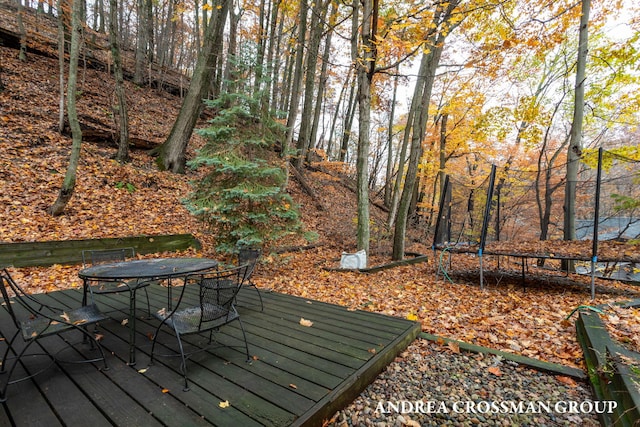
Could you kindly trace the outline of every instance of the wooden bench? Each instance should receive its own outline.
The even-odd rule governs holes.
[[[189,248],[201,249],[201,244],[192,234],[176,234],[174,235],[149,235],[115,238],[30,242],[0,243],[0,267],[7,266],[21,267],[40,266],[50,266],[54,264],[78,264],[83,262],[81,252],[85,250],[108,249],[123,247],[133,247],[137,254],[145,254],[169,251],[185,250]]]

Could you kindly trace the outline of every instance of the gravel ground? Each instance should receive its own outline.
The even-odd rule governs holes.
[[[329,425],[337,427],[360,426],[390,427],[414,426],[599,426],[596,410],[589,384],[557,375],[541,372],[497,356],[453,351],[445,346],[424,340],[417,340],[380,375],[351,405],[334,415]],[[577,405],[572,411],[572,405]]]

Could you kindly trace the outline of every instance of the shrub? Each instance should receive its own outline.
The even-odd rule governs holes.
[[[208,168],[208,173],[198,182],[194,182],[194,191],[186,202],[188,209],[207,224],[215,237],[218,251],[232,253],[239,246],[264,247],[287,235],[302,232],[298,209],[291,198],[285,191],[287,173],[285,161],[274,152],[275,146],[284,140],[286,128],[271,115],[260,110],[257,99],[237,94],[226,94],[213,101],[207,101],[207,106],[216,110],[216,116],[209,121],[209,126],[197,131],[208,139],[206,144],[187,165],[192,168]]]

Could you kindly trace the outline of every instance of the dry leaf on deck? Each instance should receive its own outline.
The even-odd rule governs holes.
[[[230,406],[230,405],[229,401],[222,401],[219,403],[219,407],[222,408],[226,408]]]
[[[310,327],[313,325],[313,322],[309,320],[302,318],[301,318],[299,323],[303,326]]]

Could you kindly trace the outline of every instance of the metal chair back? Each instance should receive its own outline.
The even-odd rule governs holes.
[[[185,391],[189,390],[186,364],[187,356],[180,336],[209,332],[209,344],[211,343],[213,331],[233,321],[238,320],[242,331],[247,360],[250,360],[248,345],[245,332],[238,312],[235,307],[235,301],[237,294],[248,277],[249,266],[246,264],[241,266],[204,273],[194,274],[187,276],[176,306],[169,312],[163,308],[154,314],[161,322],[154,335],[151,351],[150,366],[155,358],[155,348],[160,329],[164,324],[174,330],[178,343],[178,351],[182,360],[181,369],[183,373]],[[183,303],[187,288],[193,289],[193,286],[198,286],[199,301],[197,306]]]
[[[256,266],[257,262],[261,255],[261,250],[253,248],[240,248],[238,254],[238,264],[239,266],[247,264],[250,266],[247,273],[247,281],[251,276]]]
[[[247,264],[241,266],[201,275],[195,280],[201,288],[199,289],[200,311],[199,330],[207,323],[215,321],[219,324],[221,319],[231,319],[235,313],[235,309],[234,305],[237,294],[244,283],[248,275],[249,265]]]
[[[4,302],[4,307],[12,319],[16,328],[15,333],[10,337],[6,336],[6,346],[0,362],[0,372],[7,371],[6,380],[0,391],[0,402],[6,401],[6,390],[9,385],[29,379],[44,371],[44,368],[28,374],[22,378],[12,379],[12,375],[18,366],[22,366],[21,358],[26,354],[31,345],[41,338],[62,333],[73,330],[80,332],[91,344],[99,349],[100,356],[86,359],[82,362],[92,362],[103,361],[104,369],[108,369],[104,352],[97,338],[87,330],[86,326],[108,319],[105,315],[100,312],[94,304],[84,306],[76,308],[59,308],[40,302],[18,285],[5,267],[0,272],[0,289]],[[42,353],[35,353],[50,358],[52,362],[60,360],[52,353],[48,351],[46,345],[41,345]],[[15,341],[20,335],[26,344],[20,349],[14,347]],[[14,354],[14,361],[7,370],[10,351]],[[23,310],[16,311],[16,306],[20,306]],[[70,347],[74,345],[65,340]],[[9,291],[13,294],[11,298]]]
[[[251,280],[251,276],[252,276],[262,252],[260,249],[255,248],[241,247],[238,253],[238,265],[242,265],[247,264],[248,268],[246,280],[245,285],[253,287],[256,291],[259,298],[260,306],[262,311],[264,310],[264,306],[261,293],[255,283]]]
[[[123,261],[127,259],[135,257],[135,249],[132,247],[124,247],[126,248],[121,248],[97,250],[83,250],[82,253],[83,263],[85,266],[109,263]]]

